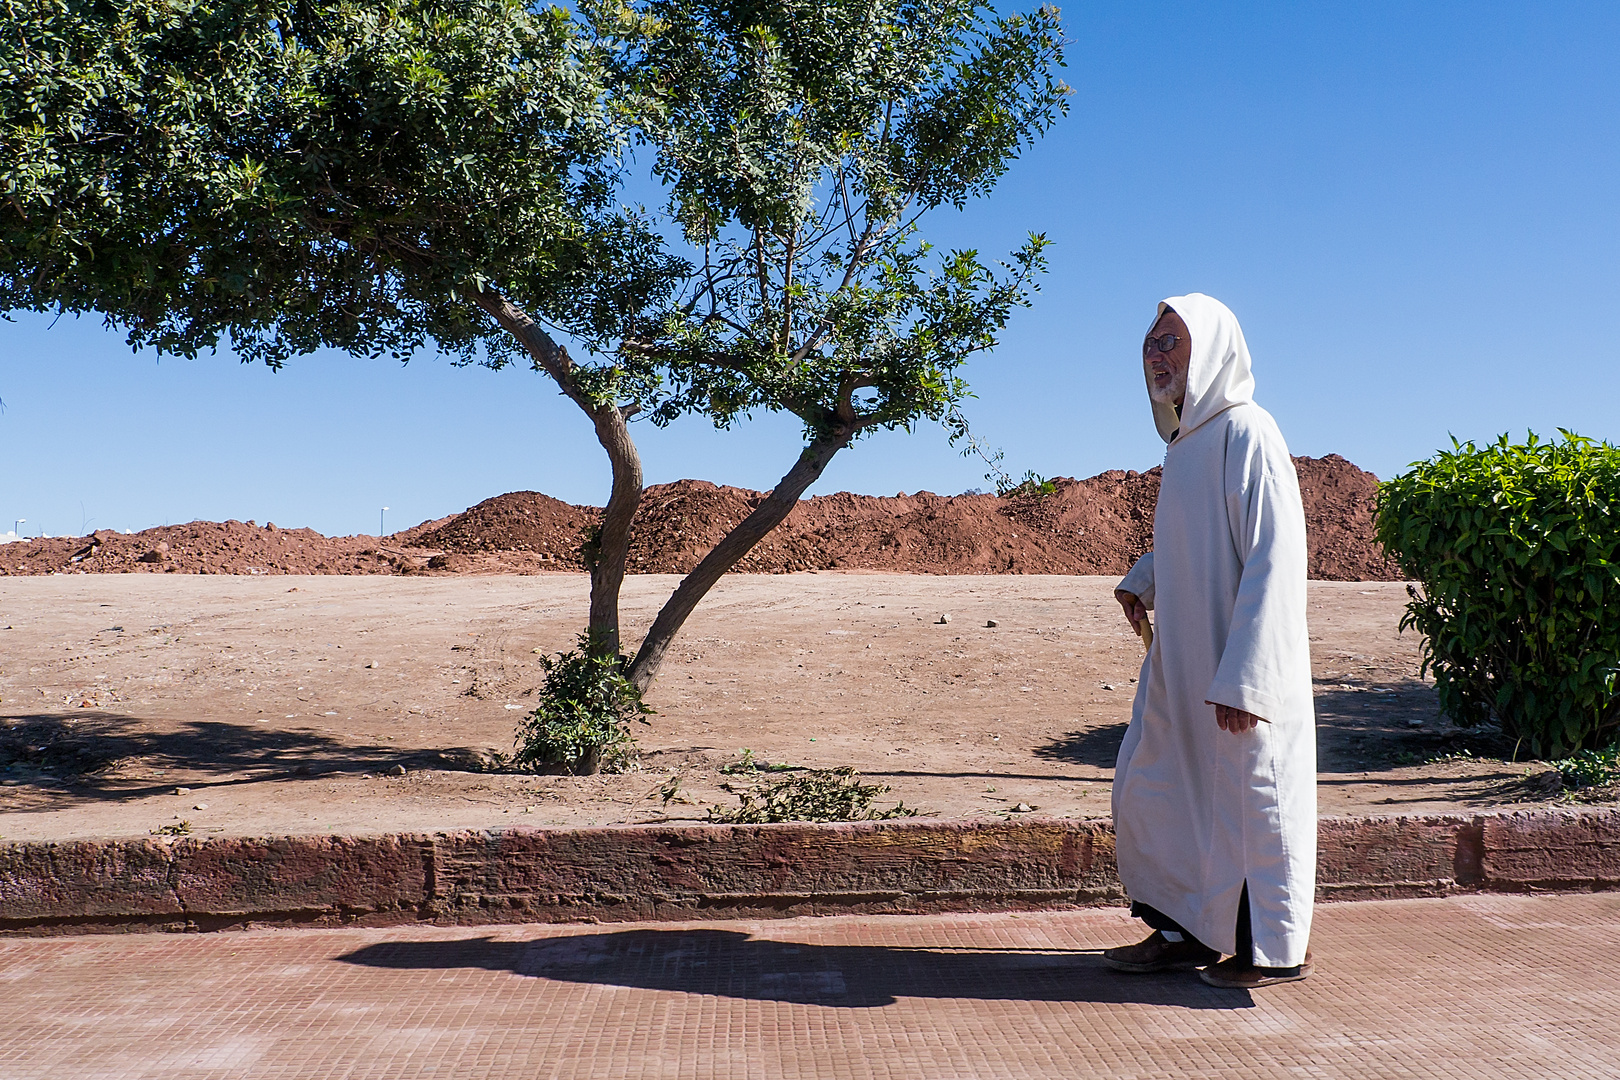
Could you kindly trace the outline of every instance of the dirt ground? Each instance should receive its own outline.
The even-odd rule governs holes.
[[[728,576],[695,613],[647,698],[659,712],[640,733],[640,768],[627,774],[586,777],[484,773],[477,763],[489,749],[506,751],[543,675],[536,653],[568,648],[584,616],[587,584],[582,574],[440,577],[101,575],[0,578],[0,840],[136,837],[186,823],[192,835],[362,834],[449,829],[700,821],[710,806],[732,807],[749,778],[719,771],[749,748],[757,761],[809,767],[852,766],[925,814],[958,819],[1017,813],[1080,818],[1107,816],[1114,755],[1128,719],[1142,650],[1111,600],[1114,577],[950,576],[844,573]],[[1310,596],[1320,742],[1320,805],[1323,815],[1453,812],[1537,799],[1525,778],[1540,768],[1488,759],[1489,740],[1457,732],[1438,714],[1432,689],[1418,679],[1417,638],[1395,632],[1405,597],[1401,583],[1312,581]],[[623,603],[631,636],[639,633],[678,579],[647,574],[627,581]],[[678,794],[666,805],[659,792],[673,776]],[[1432,760],[1466,748],[1476,755]]]

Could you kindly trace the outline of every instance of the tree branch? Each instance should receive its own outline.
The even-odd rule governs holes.
[[[856,389],[875,385],[875,380],[865,375],[846,374],[838,388],[834,410],[841,427],[852,430],[860,427],[853,405],[853,394]]]
[[[835,296],[847,288],[858,272],[867,253],[877,242],[879,238],[888,234],[891,227],[910,204],[910,198],[878,229],[878,223],[869,219],[853,252],[841,282],[830,296]],[[793,363],[801,362],[824,341],[827,331],[831,329],[831,322],[824,315],[813,332],[807,335],[804,343],[793,355]]]
[[[608,655],[617,655],[620,647],[618,602],[627,563],[631,526],[644,489],[640,456],[628,430],[628,420],[639,407],[632,403],[622,408],[611,401],[597,401],[582,392],[573,376],[575,368],[564,347],[558,345],[529,314],[493,290],[482,288],[471,294],[475,302],[521,343],[537,365],[550,374],[565,394],[591,418],[598,440],[609,457],[613,475],[612,486],[595,544],[587,546],[587,562],[591,577],[589,630],[593,645]]]
[[[763,228],[756,226],[755,231],[755,251],[761,310],[761,316],[769,307],[769,283],[765,260],[765,249]]]
[[[491,289],[481,287],[469,294],[477,305],[487,313],[522,345],[537,365],[551,375],[566,395],[589,414],[593,411],[594,404],[580,392],[572,377],[574,365],[565,348],[557,344],[528,313]]]
[[[842,430],[812,441],[772,491],[744,520],[728,532],[684,579],[660,611],[627,672],[627,677],[643,693],[650,686],[666,653],[688,616],[706,593],[760,541],[787,517],[807,488],[819,478],[835,454],[850,442],[854,432]]]

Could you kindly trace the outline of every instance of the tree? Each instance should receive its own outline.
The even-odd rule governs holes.
[[[643,0],[638,4],[604,3],[589,9],[598,38],[612,45],[618,84],[669,195],[668,212],[697,256],[672,311],[656,336],[627,335],[618,355],[653,360],[669,382],[652,416],[662,424],[685,412],[701,413],[724,428],[753,409],[790,412],[804,422],[806,443],[798,458],[761,504],[706,555],[660,612],[629,667],[631,682],[646,688],[676,632],[704,594],[789,512],[838,451],[869,431],[951,418],[967,390],[956,370],[971,354],[991,348],[1013,308],[1026,303],[1043,262],[1044,236],[1034,235],[997,273],[967,249],[936,259],[916,231],[922,214],[987,193],[1015,155],[1048,127],[1065,106],[1067,88],[1053,75],[1062,55],[1056,8],[999,18],[977,3],[954,0],[782,0],[769,4],[713,0]]]
[[[639,415],[663,425],[694,412],[724,427],[757,410],[790,412],[804,421],[805,447],[769,497],[711,551],[672,596],[626,670],[638,691],[649,686],[665,650],[703,594],[785,516],[836,453],[868,431],[942,419],[960,435],[961,363],[992,346],[1014,307],[1028,303],[1046,240],[1036,234],[1005,264],[989,267],[971,250],[936,254],[917,232],[922,214],[981,196],[1066,107],[1056,9],[1006,16],[966,0],[590,0],[573,13],[514,0],[0,0],[0,310],[98,311],[135,346],[192,357],[227,340],[244,360],[278,365],[323,346],[406,359],[431,345],[462,364],[530,363],[588,416],[613,468],[613,484],[600,527],[586,547],[592,582],[588,640],[600,655],[619,655],[618,602],[643,475],[630,424]],[[659,217],[621,204],[620,185],[641,151],[669,198]]]

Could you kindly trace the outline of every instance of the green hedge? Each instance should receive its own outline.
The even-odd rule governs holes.
[[[1537,756],[1552,758],[1613,743],[1620,721],[1620,487],[1620,448],[1563,432],[1563,441],[1541,441],[1532,433],[1523,445],[1511,445],[1505,436],[1483,448],[1460,443],[1380,486],[1377,515],[1379,539],[1407,576],[1417,582],[1400,629],[1415,628],[1423,634],[1423,669],[1434,673],[1442,709],[1462,726],[1498,719],[1507,737],[1523,741]]]

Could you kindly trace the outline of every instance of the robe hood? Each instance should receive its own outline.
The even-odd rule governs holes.
[[[1173,406],[1150,400],[1157,431],[1168,444],[1174,436],[1181,438],[1233,405],[1252,403],[1254,385],[1249,351],[1237,318],[1223,303],[1205,294],[1193,293],[1165,299],[1159,303],[1154,322],[1168,309],[1174,310],[1188,326],[1191,338],[1191,352],[1184,403],[1179,419]],[[1152,370],[1144,358],[1144,373],[1148,388],[1152,387]]]

